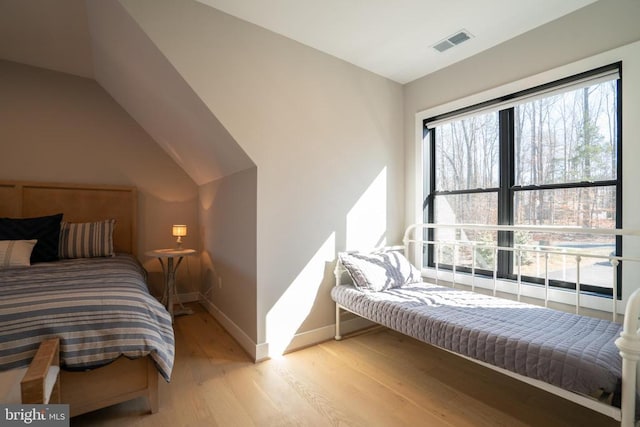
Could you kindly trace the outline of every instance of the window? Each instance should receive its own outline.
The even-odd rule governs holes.
[[[425,182],[424,219],[428,223],[511,225],[542,225],[614,228],[621,226],[621,97],[620,63],[604,67],[424,121]],[[552,246],[564,248],[595,247],[605,255],[621,252],[621,240],[609,236],[522,232],[493,232],[464,230],[465,236],[446,236],[452,231],[440,230],[430,232],[429,239],[448,240],[453,237],[508,246]],[[473,266],[471,254],[462,249],[455,255],[445,249],[430,251],[425,259],[427,266],[452,264],[454,255],[458,271],[475,267],[477,273],[492,274],[497,265],[497,277],[514,278],[517,264],[528,281],[541,283],[544,272],[531,259],[515,260],[514,252],[500,251],[496,260],[494,251],[478,252]],[[612,295],[612,266],[585,258],[580,269],[590,280],[582,290]],[[559,255],[549,260],[551,285],[575,289],[575,259]]]

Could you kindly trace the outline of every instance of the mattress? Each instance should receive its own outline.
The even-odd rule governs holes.
[[[341,285],[333,288],[331,294],[334,301],[360,316],[422,341],[573,392],[589,396],[601,396],[602,392],[617,394],[620,384],[622,361],[614,342],[622,330],[622,325],[614,322],[559,311],[466,291],[423,283],[417,283],[380,292],[363,292],[350,285]]]
[[[146,283],[146,272],[135,258],[125,254],[112,257],[74,259],[34,264],[29,267],[0,270],[0,371],[27,366],[35,354],[41,341],[54,337],[60,337],[60,357],[62,369],[85,370],[105,365],[120,357],[137,358],[150,355],[163,378],[169,382],[173,366],[175,346],[171,317],[162,305],[149,293]]]

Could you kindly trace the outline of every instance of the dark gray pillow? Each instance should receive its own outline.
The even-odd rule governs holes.
[[[31,218],[0,218],[0,240],[32,240],[36,238],[37,242],[32,251],[30,260],[31,264],[39,262],[52,261],[58,260],[58,249],[61,224],[63,213],[48,216]]]
[[[420,271],[416,268],[400,253],[396,251],[389,251],[387,252],[361,253],[339,253],[339,260],[348,272],[357,288],[364,291],[373,291],[375,292],[403,286],[410,283],[422,282]]]

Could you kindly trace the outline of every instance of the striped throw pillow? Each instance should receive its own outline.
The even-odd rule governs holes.
[[[113,231],[115,224],[115,219],[110,219],[96,222],[82,223],[71,223],[63,222],[61,228],[60,236],[59,253],[59,258],[84,258],[113,256]]]
[[[401,253],[394,251],[383,251],[370,253],[344,252],[339,254],[339,259],[351,277],[356,287],[363,291],[369,291],[378,292],[393,288],[401,287],[410,283],[421,282],[422,280],[420,271],[409,262]]]
[[[30,266],[30,258],[34,247],[38,240],[2,240],[0,243],[0,269],[4,269],[13,267]]]

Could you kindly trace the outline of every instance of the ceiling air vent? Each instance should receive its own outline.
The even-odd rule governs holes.
[[[473,36],[467,30],[461,30],[434,45],[433,48],[439,52],[443,52],[470,39]]]

